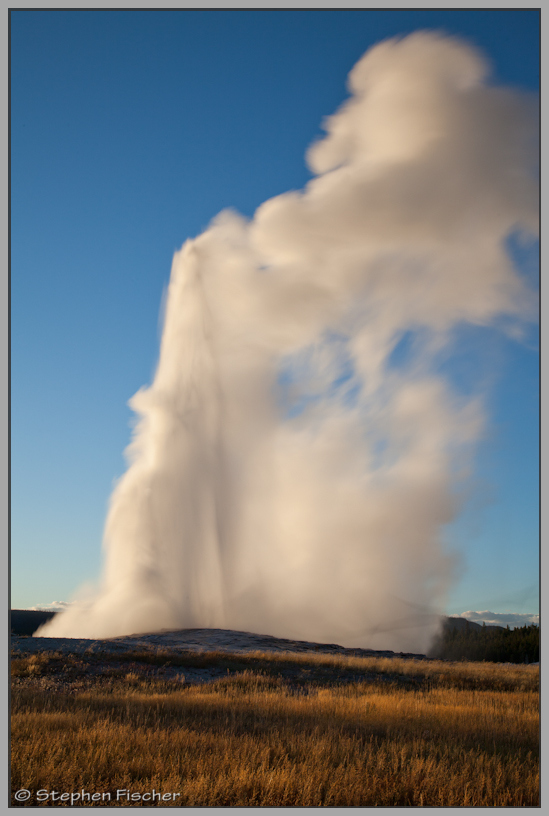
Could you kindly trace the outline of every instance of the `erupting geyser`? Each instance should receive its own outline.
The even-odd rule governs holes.
[[[462,42],[425,31],[374,46],[354,67],[348,80],[352,96],[324,125],[327,135],[311,147],[307,158],[315,177],[302,192],[288,192],[264,203],[249,222],[233,212],[223,212],[200,237],[188,241],[174,258],[158,367],[153,383],[130,401],[140,418],[129,451],[130,466],[114,491],[106,524],[104,577],[96,598],[68,608],[40,630],[46,636],[105,637],[176,627],[220,627],[357,646],[425,651],[435,630],[454,564],[442,546],[442,530],[458,510],[457,487],[467,474],[468,455],[484,424],[480,399],[460,396],[437,370],[437,356],[460,324],[489,325],[503,315],[530,320],[536,305],[504,249],[510,234],[537,232],[536,103],[518,93],[487,84],[484,59]],[[406,365],[395,364],[398,344],[406,349]],[[387,621],[403,620],[403,627],[387,631]]]

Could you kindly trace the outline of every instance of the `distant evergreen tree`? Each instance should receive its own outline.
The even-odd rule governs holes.
[[[442,659],[518,663],[539,662],[539,626],[531,624],[513,629],[496,627],[481,626],[473,628],[467,621],[464,627],[459,629],[448,619],[445,623],[441,634],[431,650],[430,656]]]

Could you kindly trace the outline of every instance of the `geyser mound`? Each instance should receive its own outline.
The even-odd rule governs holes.
[[[443,529],[459,509],[459,487],[467,475],[470,452],[484,425],[481,399],[457,394],[437,369],[437,354],[448,353],[455,328],[464,323],[488,326],[502,316],[530,319],[534,303],[506,251],[506,241],[514,232],[533,233],[537,230],[536,106],[518,93],[488,85],[484,59],[464,43],[426,31],[372,47],[350,72],[350,99],[325,123],[326,137],[311,146],[307,160],[316,175],[303,191],[286,193],[264,203],[250,222],[224,211],[200,237],[187,241],[173,261],[159,361],[153,384],[130,401],[140,418],[128,451],[129,468],[113,492],[105,533],[105,564],[102,588],[92,601],[71,606],[42,628],[42,635],[101,638],[169,628],[211,627],[266,632],[275,636],[408,651],[425,651],[437,627],[454,566],[443,545]],[[395,362],[406,349],[406,365]]]

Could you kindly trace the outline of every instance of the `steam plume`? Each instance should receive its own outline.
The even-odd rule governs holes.
[[[369,50],[349,74],[350,98],[324,124],[326,136],[311,146],[307,160],[315,176],[303,191],[284,194],[263,203],[250,222],[231,211],[221,213],[200,237],[188,241],[174,257],[158,366],[153,384],[135,395],[130,404],[140,418],[129,450],[129,468],[114,490],[105,529],[103,585],[93,601],[72,605],[40,630],[47,636],[106,637],[174,627],[223,627],[351,645],[416,650],[427,649],[453,575],[453,560],[444,550],[441,531],[459,510],[459,483],[467,476],[469,455],[484,423],[481,398],[460,398],[437,371],[436,358],[459,324],[490,325],[504,315],[530,319],[535,306],[504,248],[511,233],[537,231],[536,104],[518,93],[488,84],[484,58],[463,42],[422,31],[405,38],[386,41]],[[398,348],[407,348],[407,365],[395,365]]]

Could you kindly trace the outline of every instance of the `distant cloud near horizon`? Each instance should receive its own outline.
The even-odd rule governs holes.
[[[486,623],[486,625],[492,625],[505,627],[508,625],[512,628],[534,624],[539,626],[539,614],[529,613],[514,613],[510,612],[502,613],[496,613],[486,610],[482,611],[467,611],[453,617],[460,617],[478,623]]]
[[[68,607],[72,605],[73,602],[55,601],[48,604],[37,605],[32,607],[27,608],[28,611],[59,611]]]

